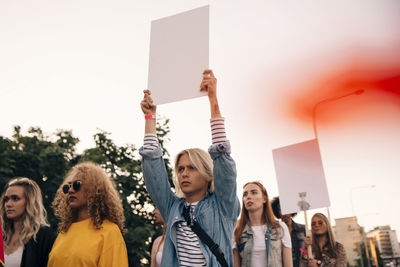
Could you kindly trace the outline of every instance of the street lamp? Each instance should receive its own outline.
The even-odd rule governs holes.
[[[325,99],[318,102],[314,105],[313,111],[312,116],[313,114],[313,125],[314,135],[317,140],[318,138],[318,136],[316,124],[316,115],[317,107],[321,104],[323,104],[341,99],[352,95],[360,95],[365,92],[364,91],[363,89],[359,89],[347,94],[340,96],[332,98]]]
[[[319,105],[334,101],[339,100],[346,97],[353,95],[360,95],[365,92],[364,91],[363,89],[359,89],[349,93],[336,97],[325,99],[318,102],[314,105],[312,114],[313,122],[313,127],[314,135],[318,142],[318,135],[316,123],[316,115],[317,109]],[[331,222],[331,219],[329,207],[327,207],[327,211],[328,217],[329,222]]]

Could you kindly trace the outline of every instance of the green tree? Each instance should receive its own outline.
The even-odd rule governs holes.
[[[56,191],[62,182],[69,169],[76,164],[83,161],[90,161],[100,164],[114,181],[122,199],[126,220],[125,225],[128,232],[124,236],[127,247],[130,266],[146,265],[145,261],[149,262],[150,256],[148,249],[150,238],[156,229],[152,212],[153,204],[145,188],[142,173],[140,156],[135,146],[130,144],[122,146],[115,145],[108,132],[100,131],[94,135],[95,147],[87,149],[81,154],[76,153],[76,146],[80,139],[73,136],[71,131],[60,130],[51,136],[45,136],[40,128],[30,128],[27,135],[21,134],[21,128],[16,126],[12,138],[0,137],[0,187],[1,191],[9,180],[18,176],[28,177],[36,181],[42,189],[44,204],[48,214],[48,219],[54,230],[57,228],[57,221],[50,206]],[[168,138],[169,128],[167,119],[160,119],[157,124],[157,132],[160,142],[163,146],[163,154],[170,182],[172,186],[172,170],[170,165],[169,154],[164,145]]]
[[[95,148],[84,151],[81,161],[92,161],[101,165],[110,175],[114,181],[121,196],[125,213],[126,221],[125,225],[128,231],[124,238],[127,245],[130,266],[145,265],[150,259],[149,246],[150,238],[156,229],[152,212],[153,203],[146,190],[141,170],[141,161],[138,155],[138,151],[133,145],[117,146],[109,137],[109,133],[102,131],[93,136],[96,144]],[[169,128],[167,119],[162,119],[157,124],[157,133],[160,144],[164,144],[168,139]],[[163,146],[163,153],[166,166],[170,181],[172,183],[172,170],[170,166],[169,155],[168,151]]]
[[[357,247],[357,251],[359,254],[360,258],[356,260],[357,262],[357,266],[363,266],[368,267],[368,257],[366,253],[365,243],[360,243]],[[369,250],[368,253],[370,254]],[[360,254],[361,252],[361,256]]]
[[[69,131],[58,130],[52,138],[45,136],[40,128],[30,127],[27,135],[22,135],[20,126],[15,126],[13,135],[11,139],[0,137],[0,187],[2,191],[8,181],[13,178],[22,176],[32,178],[42,189],[44,205],[48,213],[49,222],[55,230],[57,224],[57,220],[53,214],[51,207],[51,203],[58,187],[61,183],[66,172],[71,166],[71,158],[75,158],[75,147],[79,140]]]
[[[381,254],[379,250],[378,246],[375,246],[376,256],[377,254],[378,265],[379,267],[383,267],[384,266],[384,262],[381,256]]]

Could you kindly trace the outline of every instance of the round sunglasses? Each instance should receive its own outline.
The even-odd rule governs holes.
[[[317,224],[321,226],[322,225],[325,223],[321,220],[318,221],[313,221],[311,224],[312,226],[316,226]]]
[[[74,181],[72,184],[67,184],[63,185],[62,189],[65,194],[67,194],[68,193],[70,188],[72,187],[75,192],[79,191],[81,187],[82,184],[81,183],[79,180]]]

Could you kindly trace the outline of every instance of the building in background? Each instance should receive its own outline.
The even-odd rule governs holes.
[[[396,258],[400,258],[400,247],[398,242],[396,230],[391,230],[390,233],[391,247],[392,245],[393,257]]]
[[[367,236],[369,240],[373,241],[375,247],[379,250],[380,256],[385,263],[388,263],[400,260],[400,247],[397,238],[396,231],[391,229],[389,225],[384,226],[380,226],[376,227],[372,230],[367,233]]]
[[[361,251],[361,243],[365,241],[364,229],[359,225],[357,221],[357,217],[353,216],[352,217],[348,217],[335,219],[336,226],[334,228],[336,240],[344,246],[346,253],[348,264],[351,266],[358,266],[358,262],[356,261],[360,259]]]

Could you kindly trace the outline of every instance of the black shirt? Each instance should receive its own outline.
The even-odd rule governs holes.
[[[292,230],[291,235],[292,249],[293,267],[298,267],[299,265],[300,258],[301,254],[300,248],[302,247],[304,241],[305,235],[305,225],[295,223],[292,219]]]
[[[48,256],[51,250],[56,237],[55,233],[54,233],[50,227],[46,226],[41,226],[36,236],[36,242],[32,237],[24,247],[21,263],[20,267],[46,267],[48,260]]]

